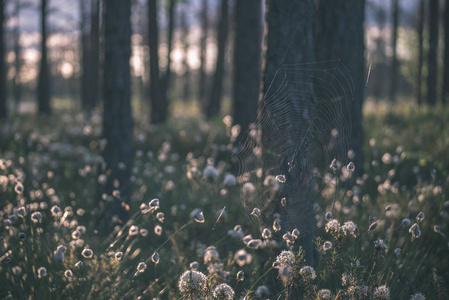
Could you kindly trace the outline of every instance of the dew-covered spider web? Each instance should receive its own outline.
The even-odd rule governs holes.
[[[262,101],[258,119],[250,128],[247,139],[237,155],[239,166],[239,180],[242,185],[241,200],[249,215],[257,207],[260,211],[259,219],[263,227],[271,228],[275,219],[281,220],[282,233],[298,228],[302,235],[315,231],[317,219],[316,215],[324,215],[325,211],[335,211],[335,204],[343,194],[343,189],[339,183],[351,175],[346,167],[350,159],[348,157],[351,122],[348,107],[354,101],[353,94],[352,79],[347,69],[338,60],[329,62],[284,65],[278,70]]]

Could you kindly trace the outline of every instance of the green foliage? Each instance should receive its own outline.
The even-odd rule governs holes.
[[[392,299],[410,299],[411,295],[420,292],[429,299],[436,299],[447,293],[449,261],[447,232],[449,211],[447,199],[449,179],[449,160],[445,154],[449,141],[449,133],[444,125],[449,116],[449,109],[416,108],[410,105],[387,106],[368,103],[365,112],[365,174],[349,192],[342,187],[330,186],[322,195],[325,200],[317,211],[318,229],[316,240],[317,263],[312,269],[306,265],[301,247],[290,247],[275,234],[269,239],[262,238],[256,215],[249,217],[242,208],[239,184],[233,185],[229,176],[233,146],[230,142],[231,128],[217,123],[204,124],[194,119],[173,119],[164,127],[154,128],[136,120],[135,141],[135,163],[132,180],[134,193],[130,207],[130,222],[122,224],[115,219],[109,220],[115,227],[114,232],[105,236],[97,221],[108,201],[97,201],[96,186],[102,182],[100,150],[102,143],[99,117],[95,115],[88,121],[81,116],[64,114],[49,121],[20,119],[2,125],[0,140],[0,237],[0,298],[13,299],[78,299],[82,298],[117,299],[193,299],[199,295],[206,299],[214,299],[214,288],[225,282],[234,290],[236,299],[244,296],[249,299],[386,299],[387,291]],[[192,267],[208,277],[202,286],[188,283],[201,276],[188,273],[181,291],[180,276]],[[254,249],[241,239],[250,234],[249,240],[261,239],[263,244]],[[228,287],[222,286],[215,294],[226,300]],[[414,238],[409,231],[415,222],[420,227]],[[152,207],[150,203],[153,198],[159,198],[159,207]],[[326,211],[333,211],[333,217],[325,219]],[[94,252],[91,258],[83,249],[90,249]],[[238,271],[243,271],[243,280],[237,279]],[[117,195],[112,201],[121,201]]]

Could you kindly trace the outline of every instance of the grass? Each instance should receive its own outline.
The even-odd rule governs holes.
[[[230,129],[217,120],[207,123],[193,117],[199,108],[176,102],[172,107],[176,117],[157,129],[136,118],[135,131],[135,160],[132,179],[134,187],[130,211],[131,219],[127,225],[111,220],[116,229],[111,235],[104,235],[96,223],[100,211],[95,196],[99,175],[101,132],[100,118],[85,120],[81,114],[69,114],[63,110],[49,120],[20,117],[1,125],[0,156],[3,160],[0,169],[0,236],[0,299],[7,299],[81,299],[169,299],[192,298],[229,299],[228,286],[213,294],[213,290],[224,282],[233,290],[235,299],[385,299],[409,299],[418,292],[428,299],[444,299],[449,282],[448,229],[449,204],[447,200],[449,177],[449,159],[445,154],[449,141],[446,123],[449,113],[447,108],[420,108],[404,103],[393,105],[369,102],[365,106],[365,175],[350,192],[329,183],[329,189],[333,191],[316,200],[319,206],[316,213],[318,227],[316,245],[319,261],[314,267],[315,277],[306,266],[302,250],[297,247],[291,248],[270,228],[274,238],[262,239],[258,218],[250,215],[242,208],[242,185],[233,185],[225,179],[231,168]],[[160,207],[154,211],[141,210],[141,204],[148,204],[154,197],[159,199]],[[180,276],[190,268],[192,262],[198,262],[197,270],[208,277],[188,272],[179,288]],[[241,239],[248,234],[252,235],[251,241],[264,240],[263,244],[255,250]],[[205,223],[195,222],[191,213],[197,208],[204,213]],[[329,222],[324,215],[333,208],[338,225]],[[420,227],[420,236],[413,238],[409,231],[414,223]],[[62,260],[58,259],[60,245],[66,247]],[[83,249],[92,249],[93,256],[83,255]],[[243,281],[236,278],[239,271],[243,271]],[[415,219],[421,211],[425,214],[424,219]],[[42,213],[41,221],[37,221],[36,211]],[[359,233],[352,232],[352,221]],[[153,263],[155,252],[160,259]]]

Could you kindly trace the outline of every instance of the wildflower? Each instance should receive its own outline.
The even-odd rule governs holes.
[[[207,277],[202,273],[198,271],[188,270],[181,275],[178,283],[178,287],[181,293],[185,294],[188,298],[193,299],[197,299],[201,297],[205,297],[207,293]]]
[[[342,227],[341,227],[345,235],[350,234],[355,237],[357,237],[358,234],[357,227],[354,222],[350,221],[347,222],[346,221]]]
[[[267,239],[271,237],[272,235],[271,236],[271,231],[267,228],[265,228],[262,233],[262,237],[265,239]]]
[[[156,252],[154,252],[151,257],[152,262],[156,264],[160,263],[159,262],[159,254]]]
[[[303,277],[304,279],[308,281],[313,280],[316,278],[316,274],[314,268],[310,266],[305,266],[300,269],[300,273]]]
[[[236,185],[237,184],[237,180],[235,176],[231,174],[226,174],[224,179],[223,184],[226,187],[231,187]]]
[[[139,228],[137,226],[133,225],[129,228],[129,230],[128,234],[131,236],[137,235],[139,232]]]
[[[92,258],[93,254],[93,251],[91,249],[85,248],[82,252],[83,257],[86,258]]]
[[[26,209],[23,205],[22,207],[19,207],[16,212],[19,216],[24,217],[26,214]]]
[[[199,263],[195,261],[191,263],[190,263],[189,267],[191,268],[189,269],[196,270],[199,268]]]
[[[410,298],[410,300],[426,300],[426,298],[423,294],[418,292],[418,293],[413,294]]]
[[[398,257],[401,253],[401,249],[400,248],[396,248],[394,251],[395,255]]]
[[[142,237],[146,237],[148,235],[149,231],[146,229],[143,228],[139,230],[139,232]]]
[[[15,192],[19,195],[21,195],[23,192],[24,191],[24,187],[22,183],[21,182],[17,182],[14,188]]]
[[[140,262],[137,267],[137,272],[142,273],[144,272],[147,267],[148,266],[144,263],[146,262]]]
[[[22,268],[18,266],[16,266],[12,268],[12,271],[14,275],[20,275],[22,272]]]
[[[258,217],[260,216],[260,209],[258,208],[254,208],[251,214],[252,215]]]
[[[76,268],[81,268],[83,266],[83,262],[82,261],[78,261],[75,265]]]
[[[26,234],[23,232],[19,232],[18,237],[21,241],[24,241],[26,237]]]
[[[322,290],[318,291],[318,299],[323,300],[331,299],[331,294],[330,290],[326,289],[320,289]]]
[[[213,292],[214,299],[224,299],[222,300],[229,299],[233,299],[234,297],[234,291],[229,285],[225,284],[221,284],[216,287],[215,288]]]
[[[353,298],[362,299],[367,296],[368,291],[368,287],[364,285],[350,285],[347,290],[347,294],[351,296]]]
[[[163,230],[161,226],[160,225],[156,225],[154,228],[154,233],[159,236],[161,236]]]
[[[243,281],[244,279],[244,273],[242,270],[237,273],[237,278],[236,276],[237,281]]]
[[[287,203],[287,201],[286,197],[283,197],[281,200],[281,205],[285,207]]]
[[[373,230],[377,227],[378,223],[377,222],[373,222],[369,227],[368,231],[372,231]]]
[[[31,216],[31,220],[35,223],[41,222],[42,218],[42,214],[39,212],[34,212]]]
[[[409,230],[409,231],[412,235],[412,240],[413,240],[420,237],[421,236],[421,232],[418,224],[416,222]]]
[[[73,231],[71,235],[72,239],[79,239],[81,236],[81,232],[77,230]]]
[[[391,205],[387,205],[385,208],[385,211],[390,211],[392,207]]]
[[[247,183],[243,184],[242,189],[242,193],[244,194],[248,194],[253,193],[256,189],[254,185],[250,182],[245,182]]]
[[[406,218],[402,220],[402,225],[408,227],[411,223],[411,221],[407,218]]]
[[[276,261],[278,264],[275,265],[279,266],[293,266],[295,261],[295,257],[293,253],[290,251],[283,251],[277,256]]]
[[[215,181],[218,177],[218,171],[212,166],[206,166],[206,167],[203,172],[203,178],[204,178],[210,181]]]
[[[352,162],[350,162],[347,166],[347,170],[353,172],[355,169],[355,164]]]
[[[264,296],[268,296],[270,293],[268,287],[264,285],[260,286],[258,286],[254,294],[257,297],[262,298]]]
[[[38,274],[38,278],[42,278],[47,276],[47,271],[45,267],[41,267],[38,269],[37,276]]]
[[[275,232],[279,232],[281,229],[280,221],[279,219],[275,219],[273,223],[273,229]]]
[[[115,259],[117,260],[121,260],[121,259],[123,256],[123,252],[116,252],[115,255]]]
[[[441,229],[439,225],[434,225],[433,230],[434,228],[434,232],[439,233],[440,233]]]
[[[385,285],[381,285],[383,286],[376,287],[374,291],[374,298],[379,299],[386,299],[384,300],[390,299],[390,289]]]
[[[156,215],[156,219],[157,218],[159,222],[163,223],[165,218],[164,215],[164,213],[160,212],[159,211]]]
[[[292,231],[292,235],[294,239],[297,239],[299,237],[300,233],[298,229],[296,228]]]
[[[276,175],[276,178],[275,176],[276,181],[281,182],[279,183],[283,183],[287,180],[286,179],[285,175]]]
[[[158,210],[160,206],[159,203],[159,199],[155,198],[156,199],[152,199],[149,203],[149,207],[150,211],[154,212],[154,211]]]
[[[418,222],[423,222],[421,221],[425,218],[425,214],[422,212],[420,212],[416,217],[416,218]]]
[[[210,263],[214,262],[219,261],[219,254],[215,246],[210,246],[206,248],[204,255],[204,264]]]
[[[62,215],[62,212],[60,208],[56,205],[55,205],[51,208],[51,212],[52,216],[57,217]]]
[[[193,210],[190,215],[197,223],[204,223],[205,221],[205,219],[202,210],[198,208],[197,208]]]
[[[324,242],[323,246],[323,250],[326,251],[330,250],[332,247],[333,246],[331,242],[329,241],[325,241],[327,242]]]
[[[326,233],[327,232],[331,232],[329,233],[334,234],[336,233],[340,230],[340,226],[339,222],[335,219],[331,219],[325,226]]]
[[[67,278],[71,278],[73,276],[73,272],[69,269],[64,272],[64,276]]]
[[[251,240],[247,243],[247,245],[248,247],[254,249],[258,249],[262,243],[262,240],[258,239],[253,239]]]
[[[60,245],[54,252],[54,257],[53,257],[55,261],[60,262],[63,260],[65,251],[66,251],[66,247],[62,245]]]
[[[377,240],[374,243],[376,248],[379,249],[386,249],[387,247],[387,246],[383,240],[381,239]]]
[[[330,221],[332,218],[332,213],[330,212],[326,212],[325,216],[325,220],[328,221]]]
[[[252,255],[246,252],[245,249],[241,249],[237,251],[234,256],[234,259],[239,266],[242,267],[247,264],[250,264],[252,260]]]
[[[228,233],[231,237],[238,239],[242,239],[244,235],[244,233],[240,225],[236,225],[234,228],[234,229],[229,230]]]

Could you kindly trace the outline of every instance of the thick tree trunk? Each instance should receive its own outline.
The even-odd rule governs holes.
[[[445,0],[444,22],[444,71],[442,99],[442,103],[445,105],[449,100],[449,0]]]
[[[390,101],[396,101],[397,77],[397,70],[398,66],[397,53],[397,43],[399,16],[399,0],[392,0],[392,11],[393,15],[392,26],[392,50],[393,50],[391,62],[391,70],[390,77],[391,75],[390,90]]]
[[[5,56],[5,46],[4,31],[4,27],[5,13],[4,15],[5,2],[4,0],[0,0],[0,120],[7,118],[7,112],[6,91],[6,87]]]
[[[435,105],[437,100],[437,63],[438,41],[439,12],[439,0],[429,0],[429,39],[428,62],[427,91],[427,103],[431,105]]]
[[[417,25],[418,41],[418,57],[416,74],[415,81],[415,95],[418,105],[422,105],[422,78],[423,56],[424,58],[423,49],[423,39],[424,19],[424,15],[425,5],[424,0],[420,0],[419,5]]]
[[[228,0],[221,0],[221,15],[217,31],[217,53],[216,68],[214,76],[209,101],[206,110],[206,117],[211,118],[217,116],[219,113],[221,104],[221,100],[223,92],[223,81],[225,69],[225,57],[226,45],[228,33],[229,5]]]
[[[206,73],[207,46],[208,26],[208,0],[202,0],[201,21],[202,33],[200,41],[200,61],[199,76],[198,99],[200,102],[202,107],[205,107],[206,103],[207,78]]]
[[[41,5],[40,9],[41,15],[41,59],[39,72],[38,85],[38,110],[39,114],[47,115],[51,114],[50,97],[50,92],[49,73],[47,57],[47,48],[46,44],[47,36],[47,28],[46,24],[47,14],[47,0],[41,0]]]
[[[265,168],[270,168],[271,159],[279,160],[275,171],[287,177],[283,187],[282,192],[274,208],[269,211],[268,220],[273,220],[272,212],[279,213],[283,233],[297,228],[300,232],[300,237],[296,244],[301,245],[305,251],[307,264],[314,265],[314,246],[313,241],[316,229],[315,214],[313,208],[314,198],[308,196],[314,189],[313,179],[310,166],[301,160],[302,156],[300,146],[306,134],[306,130],[312,121],[311,116],[315,104],[312,78],[305,69],[301,72],[295,72],[296,67],[300,68],[301,64],[314,62],[313,33],[314,3],[309,1],[285,0],[286,1],[270,0],[267,7],[267,16],[266,59],[263,83],[264,98],[259,116],[260,127],[262,131],[263,163]],[[288,199],[285,206],[280,205],[282,196]]]
[[[350,136],[344,138],[349,138],[349,147],[354,151],[355,156],[352,160],[356,166],[354,175],[359,176],[363,175],[363,138],[362,115],[362,106],[364,98],[364,90],[366,77],[364,71],[364,34],[363,30],[364,18],[364,0],[320,0],[317,16],[316,27],[316,36],[315,51],[317,61],[339,61],[349,73],[353,82],[352,99],[347,99],[342,95],[332,95],[335,97],[341,97],[351,103],[343,103],[342,113],[344,114],[344,119],[350,122]],[[332,99],[324,99],[324,101],[329,101]],[[352,91],[346,91],[350,95]]]
[[[246,139],[246,134],[249,124],[256,121],[259,96],[260,92],[261,65],[263,24],[262,21],[262,0],[249,0],[247,1],[236,1],[234,13],[235,23],[234,62],[233,87],[233,111],[234,123],[241,125],[240,141],[244,142]]]
[[[105,11],[104,78],[103,107],[104,111],[103,126],[103,136],[107,141],[102,154],[105,164],[104,172],[108,175],[107,183],[101,187],[102,194],[112,199],[111,203],[112,207],[105,207],[105,216],[109,217],[114,213],[124,222],[128,217],[128,211],[127,207],[130,203],[132,191],[130,178],[133,161],[133,125],[130,101],[131,93],[130,67],[129,62],[131,51],[131,25],[130,21],[131,5],[131,0],[108,0],[105,7]],[[110,222],[109,218],[105,218],[106,222]],[[113,192],[118,189],[119,194]]]
[[[163,122],[165,118],[165,105],[163,99],[162,89],[160,77],[158,47],[159,43],[158,38],[157,6],[156,0],[148,0],[148,22],[149,28],[148,35],[148,39],[150,55],[150,89],[151,111],[151,122],[154,124],[158,124]]]

